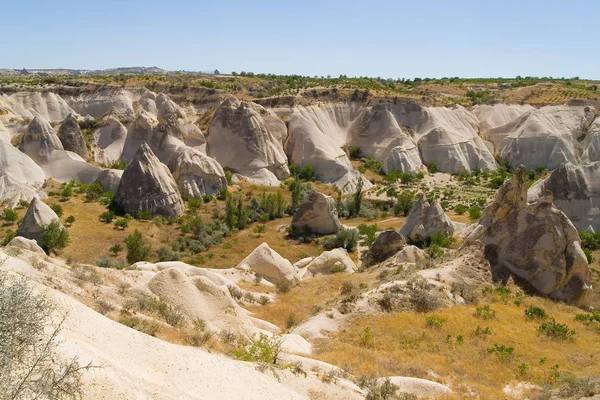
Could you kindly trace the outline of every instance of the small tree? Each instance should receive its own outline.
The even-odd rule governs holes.
[[[306,165],[300,169],[298,177],[302,180],[304,180],[311,181],[315,179],[315,174],[313,169],[310,165]]]
[[[72,215],[68,216],[65,220],[65,223],[69,225],[69,226],[73,224],[75,221],[75,217]]]
[[[31,399],[35,398],[50,399],[80,398],[82,394],[81,371],[92,367],[91,364],[81,367],[75,358],[63,362],[58,355],[58,336],[62,323],[53,324],[53,307],[43,295],[35,294],[23,279],[16,281],[7,279],[5,275],[0,274],[0,355],[0,387],[2,391],[0,399]]]
[[[126,258],[128,263],[132,264],[141,261],[147,261],[149,257],[150,251],[150,247],[144,246],[143,238],[141,233],[137,229],[124,240],[127,248],[127,254]]]
[[[129,223],[128,219],[124,218],[122,219],[120,219],[114,222],[114,225],[116,229],[122,230],[126,229],[129,225]]]
[[[102,222],[107,223],[111,223],[115,217],[115,214],[111,211],[107,211],[100,214],[99,219]]]
[[[357,189],[353,197],[352,203],[350,209],[350,217],[355,217],[359,214],[362,202],[362,196],[363,180],[359,177],[358,182]]]
[[[257,234],[258,238],[259,237],[265,232],[265,225],[258,225],[254,227],[253,232]]]
[[[394,206],[393,210],[395,215],[398,216],[401,214],[407,216],[410,212],[415,202],[415,196],[414,192],[408,190],[404,190],[397,196],[397,200]]]
[[[123,250],[123,248],[120,244],[116,244],[112,246],[111,246],[109,250],[116,256],[119,253]]]
[[[47,225],[42,227],[44,231],[43,236],[43,241],[45,246],[48,250],[49,254],[59,249],[65,248],[69,242],[69,234],[65,228],[61,224],[58,219],[54,219]]]
[[[18,220],[18,215],[14,210],[7,208],[3,210],[2,218],[7,222],[7,223],[12,224]]]

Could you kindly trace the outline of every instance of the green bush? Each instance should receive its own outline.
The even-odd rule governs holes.
[[[356,247],[358,242],[359,232],[355,229],[351,229],[341,228],[334,236],[329,238],[323,243],[323,247],[327,250],[331,250],[337,248],[345,248],[348,252],[352,252]]]
[[[493,344],[495,345],[491,348],[487,348],[487,352],[491,354],[495,354],[501,361],[506,361],[513,358],[514,354],[514,347],[508,347],[504,345]]]
[[[426,317],[426,326],[430,328],[440,328],[444,325],[446,321],[444,318],[436,316],[428,316],[430,317]]]
[[[431,163],[427,164],[427,169],[430,174],[433,174],[438,172],[439,171],[439,167],[438,163],[434,162],[429,162]]]
[[[107,211],[100,214],[99,219],[102,222],[107,224],[112,222],[115,217],[115,214],[111,211]]]
[[[481,207],[478,206],[478,205],[474,205],[469,208],[469,216],[471,220],[477,220],[481,218]]]
[[[525,311],[525,316],[529,319],[531,320],[536,319],[546,319],[548,316],[544,309],[534,306],[529,306]]]
[[[137,213],[135,217],[138,220],[148,221],[152,220],[153,216],[150,210],[145,210]]]
[[[127,249],[127,262],[131,264],[141,261],[148,261],[150,253],[150,247],[144,246],[143,238],[141,233],[136,229],[133,233],[126,237],[124,241],[126,245]]]
[[[93,183],[95,184],[88,185],[85,194],[86,192],[85,197],[86,201],[96,201],[101,198],[104,193],[104,191],[101,185],[97,183]]]
[[[475,317],[485,320],[489,320],[497,318],[496,317],[496,312],[488,305],[482,305],[484,306],[476,307],[476,310]]]
[[[18,215],[14,210],[7,208],[3,210],[2,217],[5,221],[11,224],[17,221],[18,219]]]
[[[232,183],[232,173],[230,171],[226,170],[224,170],[225,177],[226,179],[227,185],[231,185]]]
[[[462,204],[459,204],[454,207],[454,211],[459,215],[462,215],[470,209],[466,206]]]
[[[114,222],[114,227],[117,229],[122,230],[126,229],[129,225],[129,223],[128,219],[124,218],[123,219],[119,219]]]
[[[173,250],[171,246],[162,246],[157,250],[157,254],[160,262],[169,261],[177,261],[181,258],[181,254],[180,253]]]
[[[360,234],[366,236],[365,244],[368,246],[372,245],[376,239],[376,234],[378,230],[378,228],[377,224],[368,225],[363,223],[357,227]]]
[[[270,364],[276,364],[280,353],[283,340],[281,337],[274,335],[270,337],[261,333],[258,340],[252,340],[252,343],[247,347],[235,350],[232,353],[235,358],[242,361],[255,362]]]
[[[315,174],[313,169],[310,165],[306,165],[300,169],[298,176],[301,180],[310,181],[316,180],[315,179]]]
[[[109,250],[115,255],[116,255],[123,250],[123,249],[122,245],[118,244],[114,244],[116,245],[111,246]]]
[[[573,330],[569,329],[567,325],[558,323],[553,318],[549,321],[541,324],[538,328],[538,332],[547,336],[551,338],[556,339],[565,340],[573,337],[577,333]]]
[[[59,220],[54,219],[47,225],[43,226],[43,241],[49,253],[50,253],[58,249],[61,249],[67,246],[69,242],[69,234],[65,228],[60,224]]]
[[[403,190],[403,191],[399,193],[394,204],[393,211],[394,215],[398,216],[402,215],[407,216],[410,212],[415,202],[415,192],[407,190]]]
[[[69,215],[65,220],[65,223],[69,225],[69,226],[73,224],[75,221],[75,217],[73,215]]]
[[[56,214],[59,218],[62,216],[64,211],[63,210],[62,206],[58,204],[54,204],[50,205],[50,207]]]

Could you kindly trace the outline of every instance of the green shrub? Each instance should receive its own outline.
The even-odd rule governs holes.
[[[426,326],[430,328],[440,328],[444,325],[446,321],[444,318],[436,316],[429,316],[427,317],[426,318]]]
[[[63,210],[62,206],[58,204],[51,204],[50,207],[56,214],[59,218],[62,216],[64,211]]]
[[[69,215],[65,220],[65,223],[70,226],[71,225],[75,222],[75,217],[73,215]]]
[[[430,174],[433,174],[438,172],[439,170],[439,165],[435,162],[429,162],[431,163],[427,164],[427,169]]]
[[[491,354],[495,354],[501,361],[506,361],[513,358],[514,354],[514,347],[508,347],[504,345],[493,344],[495,345],[491,348],[487,348],[487,352]]]
[[[355,229],[351,229],[341,228],[334,236],[329,238],[323,243],[323,247],[327,250],[331,250],[337,248],[345,248],[348,252],[352,252],[356,247],[358,242],[359,232]]]
[[[376,239],[376,234],[378,230],[378,226],[375,224],[369,225],[362,223],[357,227],[360,234],[366,236],[365,244],[368,246],[372,245]]]
[[[85,192],[85,197],[86,201],[96,201],[101,198],[104,193],[104,191],[101,185],[97,183],[93,183],[95,184],[88,185]]]
[[[122,245],[118,244],[114,244],[116,245],[111,246],[109,250],[115,255],[116,255],[123,250],[123,249]]]
[[[141,233],[136,229],[133,233],[128,236],[124,241],[126,245],[127,249],[127,262],[131,264],[141,261],[147,261],[149,257],[150,253],[150,247],[144,246],[143,238]]]
[[[459,215],[463,215],[464,213],[468,211],[469,208],[466,206],[462,204],[459,204],[454,207],[454,211]]]
[[[469,208],[469,216],[471,220],[477,220],[481,218],[481,207],[478,206],[478,205],[474,205]]]
[[[476,329],[472,331],[471,335],[476,337],[481,336],[486,336],[491,335],[492,332],[490,328],[489,327],[483,328],[482,328],[479,326],[478,325]]]
[[[548,316],[544,309],[534,306],[529,306],[525,311],[525,316],[529,319],[531,320],[536,319],[540,319],[542,320],[547,318]]]
[[[16,231],[10,230],[11,229],[7,230],[4,237],[2,241],[2,245],[5,246],[7,246],[10,241],[15,237],[16,237]]]
[[[17,221],[18,219],[18,215],[14,210],[7,208],[3,210],[2,217],[5,221],[11,224]]]
[[[316,180],[315,179],[315,174],[313,169],[310,165],[306,165],[300,169],[298,176],[301,180],[310,181]]]
[[[476,307],[476,310],[475,317],[485,320],[489,320],[497,318],[496,317],[496,313],[495,311],[491,309],[490,305],[482,305],[484,306]]]
[[[101,222],[106,223],[111,223],[115,217],[115,214],[111,211],[107,211],[100,214],[99,219]]]
[[[551,338],[556,339],[565,340],[573,337],[577,333],[573,330],[569,329],[567,325],[558,323],[552,318],[550,321],[542,323],[538,328],[538,332],[547,336]]]
[[[232,183],[232,173],[230,171],[226,170],[224,170],[225,177],[226,179],[227,185],[231,185]]]
[[[237,359],[242,361],[255,362],[270,364],[276,364],[280,353],[283,340],[281,337],[274,335],[270,337],[261,333],[258,340],[253,340],[250,346],[232,351],[232,355]]]
[[[138,220],[148,221],[152,220],[153,216],[150,210],[145,210],[137,213],[135,217]]]
[[[124,218],[123,219],[119,219],[114,222],[114,227],[117,229],[122,230],[126,229],[129,225],[129,223],[128,219]]]
[[[162,246],[157,250],[157,254],[160,262],[169,261],[177,261],[181,258],[181,254],[180,253],[173,250],[171,246]]]
[[[393,212],[395,216],[403,215],[406,216],[409,214],[415,202],[415,195],[413,191],[404,190],[399,193],[396,199],[396,202],[394,203]]]
[[[67,246],[70,240],[69,238],[69,234],[65,228],[60,224],[59,220],[54,219],[47,225],[43,226],[43,241],[49,253],[53,252],[58,249],[61,249]]]

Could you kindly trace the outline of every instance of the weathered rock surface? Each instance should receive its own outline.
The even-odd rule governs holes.
[[[69,114],[63,121],[60,126],[57,135],[62,144],[64,150],[71,151],[81,156],[82,158],[87,159],[89,155],[84,137],[78,123],[73,114]]]
[[[527,190],[528,184],[525,167],[521,166],[515,172],[512,179],[507,182],[499,189],[494,200],[487,206],[477,227],[465,240],[464,247],[478,240],[484,242],[486,257],[491,264],[492,276],[497,280],[506,280],[512,275],[524,280],[539,292],[552,298],[581,306],[588,305],[591,299],[591,273],[576,229],[566,215],[552,205],[552,195],[548,192],[534,203],[527,204]]]
[[[316,257],[306,265],[308,275],[305,275],[305,278],[310,276],[319,275],[324,275],[334,273],[354,273],[357,269],[355,263],[351,260],[346,250],[342,248],[337,248],[332,250],[323,252],[322,254]]]
[[[366,254],[363,262],[366,267],[386,260],[402,250],[406,245],[406,241],[403,235],[393,230],[387,230],[380,233],[377,237],[375,241],[371,246]]]
[[[501,158],[506,160],[513,169],[523,164],[527,169],[534,169],[541,165],[549,169],[554,169],[566,162],[578,163],[580,153],[578,140],[588,128],[593,120],[593,112],[589,108],[570,106],[552,106],[526,112],[513,123],[506,126],[508,135],[503,139],[499,151]]]
[[[41,186],[45,179],[44,171],[28,156],[14,147],[8,142],[0,140],[0,199],[9,201],[12,205],[22,199],[30,202],[37,192],[36,188]]]
[[[543,198],[547,190],[553,194],[553,204],[565,213],[578,230],[589,230],[595,232],[600,231],[600,162],[577,166],[569,163],[561,165],[556,169],[545,179],[538,181],[531,186],[528,192],[528,201],[533,202]]]
[[[395,255],[392,259],[395,264],[413,263],[417,263],[424,260],[428,258],[427,253],[423,250],[416,246],[412,245],[410,246],[406,246]]]
[[[278,282],[285,281],[294,282],[300,280],[296,270],[289,261],[270,248],[267,243],[262,243],[239,264],[236,268],[244,270],[250,270],[259,274],[266,279],[273,282]]]
[[[45,244],[43,239],[44,231],[44,227],[51,223],[54,220],[59,220],[57,214],[47,205],[37,198],[34,198],[31,202],[21,223],[17,231],[17,235],[25,238],[35,240],[42,248]]]
[[[424,195],[421,195],[415,203],[399,232],[406,237],[416,241],[426,239],[437,233],[442,233],[447,236],[454,234],[454,226],[450,218],[446,215],[438,202],[434,202],[431,206],[427,201]]]
[[[125,127],[115,115],[107,115],[99,121],[99,127],[94,133],[94,137],[95,141],[94,146],[94,161],[107,165],[120,159],[123,151],[128,132]]]
[[[121,179],[124,171],[117,169],[103,169],[93,183],[97,183],[100,184],[105,192],[111,192],[116,194],[118,190]]]
[[[345,152],[330,138],[321,131],[315,123],[298,114],[294,114],[291,118],[288,126],[289,134],[286,144],[286,152],[291,163],[301,167],[308,165],[312,167],[317,178],[326,183],[333,183],[345,193],[351,193],[355,192],[359,181],[362,180],[365,189],[374,186],[354,169]]]
[[[19,236],[15,236],[8,244],[9,247],[14,247],[45,255],[45,253],[35,240]]]
[[[168,168],[159,161],[147,144],[143,143],[134,158],[128,165],[123,174],[117,191],[116,200],[125,212],[134,215],[141,211],[147,211],[169,217],[177,217],[185,211],[183,202],[175,181]]]
[[[172,156],[168,164],[169,169],[170,169],[182,195],[186,197],[200,197],[206,194],[212,194],[221,190],[227,187],[227,181],[223,169],[219,163],[198,150],[190,147],[181,147]]]
[[[228,99],[223,102],[217,110],[212,120],[208,131],[207,146],[207,154],[215,159],[224,167],[260,183],[270,185],[278,185],[280,179],[285,179],[290,175],[280,137],[281,129],[268,129],[263,116],[270,113],[259,105],[253,105],[248,102]],[[280,121],[280,127],[285,128],[284,123]],[[270,124],[276,124],[272,118]]]
[[[459,174],[466,173],[476,169],[484,171],[491,171],[496,169],[496,164],[493,157],[480,138],[463,136],[440,127],[431,130],[419,140],[418,144],[424,164],[436,163],[440,171]]]
[[[192,322],[198,319],[204,320],[209,330],[219,332],[225,330],[233,332],[246,338],[250,337],[256,331],[248,315],[233,299],[227,290],[219,287],[206,277],[198,276],[192,278],[177,268],[170,268],[157,273],[148,284],[151,291],[156,295],[164,299],[173,307],[177,307],[188,321]]]
[[[49,154],[54,150],[63,150],[63,146],[52,127],[47,121],[40,117],[36,117],[30,122],[26,133],[23,137],[19,146],[19,149],[30,157],[39,164],[47,162],[49,159]]]
[[[335,200],[330,196],[314,191],[313,191],[306,200],[298,209],[295,213],[292,220],[292,226],[299,230],[309,229],[311,232],[321,234],[329,234],[337,232],[341,228],[341,224],[338,218],[338,214]]]

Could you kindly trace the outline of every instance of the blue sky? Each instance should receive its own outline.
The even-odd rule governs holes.
[[[415,1],[369,0],[239,1],[147,0],[13,1],[0,1],[2,49],[0,53],[0,68],[65,68],[98,69],[126,66],[156,66],[171,70],[204,70],[269,72],[281,74],[371,76],[399,78],[458,76],[462,77],[537,76],[600,78],[600,53],[598,46],[600,0],[555,1],[551,0],[489,0]]]

